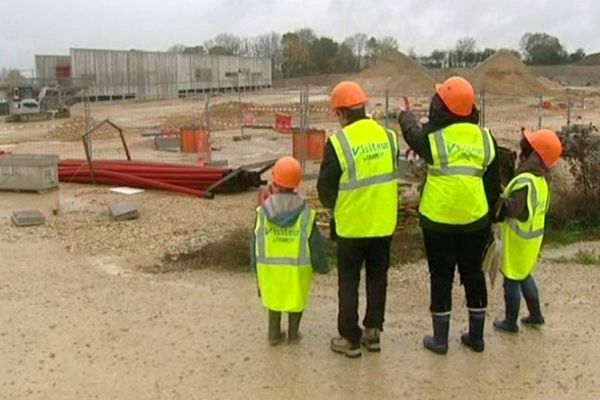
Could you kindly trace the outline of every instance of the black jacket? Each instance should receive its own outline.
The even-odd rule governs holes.
[[[459,117],[450,113],[437,94],[431,100],[429,112],[429,121],[421,126],[412,113],[408,112],[401,112],[398,119],[404,139],[411,148],[424,160],[431,165],[433,161],[428,135],[453,124],[463,122],[479,124],[479,113],[474,106],[471,114],[465,117]],[[467,225],[453,225],[435,222],[420,214],[420,225],[425,229],[446,232],[469,232],[484,229],[491,224],[491,211],[494,210],[500,194],[501,186],[498,157],[496,156],[485,172],[483,178],[483,182],[490,213],[479,220]],[[497,155],[497,144],[492,135],[494,149]]]
[[[329,209],[333,209],[336,203],[339,186],[339,181],[342,174],[342,170],[333,146],[329,140],[328,140],[325,146],[323,160],[321,164],[317,184],[317,188],[319,199],[324,207]]]

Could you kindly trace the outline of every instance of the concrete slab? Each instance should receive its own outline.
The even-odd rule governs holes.
[[[162,137],[158,136],[154,138],[155,149],[160,150],[179,151],[181,144],[180,137]]]
[[[11,220],[13,224],[18,227],[32,226],[41,225],[45,223],[45,217],[40,211],[36,210],[28,210],[24,211],[19,211],[12,214]]]
[[[139,218],[139,213],[137,209],[134,204],[128,203],[118,203],[109,205],[109,215],[111,219],[119,221],[124,220],[128,220],[135,219]]]

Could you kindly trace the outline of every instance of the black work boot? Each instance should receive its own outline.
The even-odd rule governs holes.
[[[269,317],[268,332],[268,337],[269,343],[273,346],[279,345],[284,342],[285,338],[285,333],[281,331],[281,325],[280,327],[281,319],[281,312],[278,312],[269,310],[268,313]]]
[[[519,329],[517,323],[518,314],[520,305],[520,295],[516,296],[508,296],[505,292],[505,317],[503,321],[498,319],[494,321],[493,326],[498,330],[503,332],[514,333],[518,333]]]
[[[448,347],[448,338],[450,315],[438,315],[432,314],[433,336],[427,335],[424,337],[423,342],[424,347],[437,354],[444,355],[447,353]]]
[[[529,316],[522,318],[521,321],[523,324],[530,325],[541,325],[545,323],[545,321],[542,315],[541,310],[539,299],[539,296],[532,296],[531,294],[524,291],[523,294],[524,295],[529,313]],[[534,294],[537,295],[537,292]]]
[[[466,346],[470,348],[476,352],[484,352],[484,344],[483,335],[485,319],[485,310],[481,311],[473,311],[469,310],[469,331],[466,333],[461,335],[461,342]]]
[[[300,342],[303,337],[299,331],[299,327],[302,316],[302,312],[290,312],[288,315],[288,344],[296,344]]]

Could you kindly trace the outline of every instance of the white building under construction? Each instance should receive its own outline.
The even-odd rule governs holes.
[[[90,99],[99,101],[128,99],[147,100],[179,98],[199,93],[250,90],[272,87],[271,61],[267,58],[252,58],[233,56],[188,54],[132,50],[128,51],[72,48],[69,56],[35,55],[36,75],[37,80],[46,83],[57,82],[63,85],[85,88]]]

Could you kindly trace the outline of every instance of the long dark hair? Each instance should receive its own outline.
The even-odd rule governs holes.
[[[519,145],[520,145],[520,150],[521,152],[519,156],[521,160],[527,159],[534,151],[533,147],[531,145],[524,135],[521,138]]]

